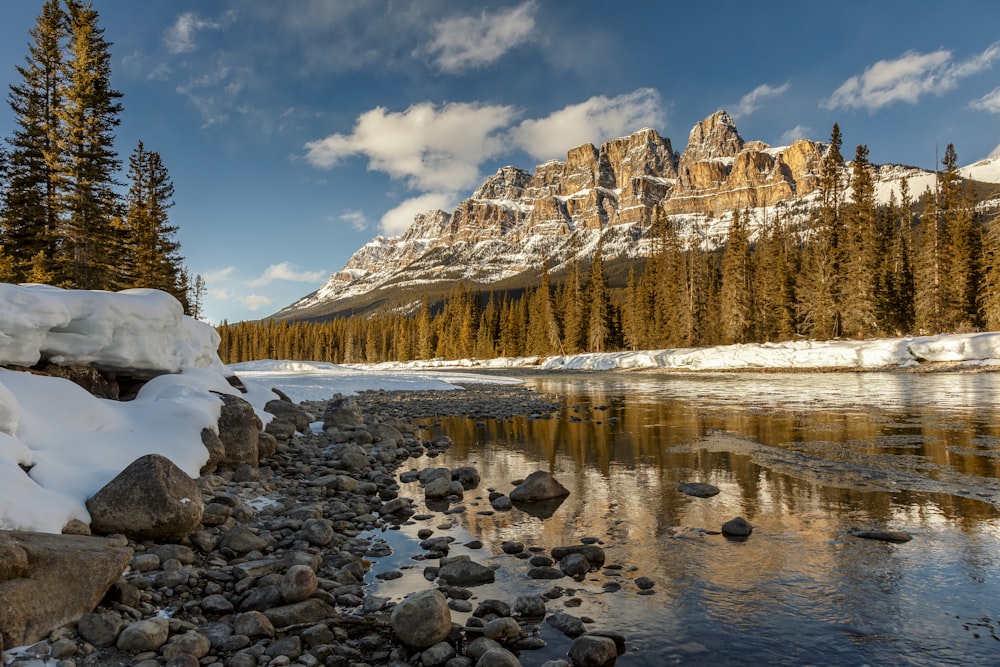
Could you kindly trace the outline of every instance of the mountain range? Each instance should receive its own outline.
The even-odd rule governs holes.
[[[683,153],[675,151],[670,140],[647,128],[600,145],[585,144],[569,150],[565,160],[553,160],[539,165],[531,172],[512,166],[502,167],[451,212],[436,210],[419,215],[403,234],[393,237],[378,236],[357,250],[341,270],[331,275],[321,287],[270,316],[276,319],[310,320],[394,309],[410,311],[424,298],[443,295],[459,280],[483,289],[521,289],[538,284],[543,261],[554,274],[576,257],[590,258],[600,239],[605,264],[641,262],[650,252],[649,226],[656,208],[682,223],[690,238],[714,247],[724,239],[734,211],[749,211],[751,228],[777,216],[791,223],[803,223],[818,200],[819,169],[828,144],[802,138],[784,147],[772,147],[761,141],[744,141],[729,113],[721,110],[694,125]],[[934,184],[935,172],[901,165],[873,165],[877,195],[882,203],[899,194],[900,182],[905,178],[914,199]],[[1000,156],[964,168],[960,173],[968,179],[1000,184]]]

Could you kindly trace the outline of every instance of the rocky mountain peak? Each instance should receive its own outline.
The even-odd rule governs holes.
[[[721,238],[732,210],[760,209],[804,197],[816,189],[825,144],[802,139],[786,147],[774,148],[762,141],[743,141],[730,114],[721,110],[694,125],[687,146],[680,156],[672,148],[671,141],[650,128],[604,142],[599,148],[587,143],[568,150],[565,161],[552,160],[537,166],[532,173],[513,166],[501,167],[452,212],[434,211],[416,217],[411,227],[399,238],[373,240],[356,253],[341,272],[336,273],[320,289],[277,313],[276,317],[317,317],[347,309],[353,298],[368,305],[378,302],[372,292],[398,301],[404,285],[422,286],[459,280],[490,284],[520,275],[536,276],[542,258],[548,258],[552,269],[578,253],[592,251],[598,236],[604,238],[606,255],[642,256],[649,251],[647,234],[655,211],[704,224],[711,234]]]
[[[494,175],[487,178],[484,182],[472,195],[472,199],[513,200],[519,199],[524,193],[525,189],[532,178],[531,174],[524,170],[513,166],[503,166]]]
[[[728,112],[720,110],[703,120],[698,122],[690,132],[688,143],[681,158],[682,162],[690,163],[714,159],[734,157],[744,147],[744,141],[737,130],[735,122]]]

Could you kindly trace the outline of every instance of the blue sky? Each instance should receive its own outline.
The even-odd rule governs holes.
[[[963,166],[1000,152],[1000,3],[990,0],[842,2],[627,2],[532,0],[484,3],[461,0],[390,1],[258,0],[93,0],[113,53],[113,85],[125,95],[117,149],[124,162],[139,140],[160,154],[176,187],[172,216],[187,265],[207,280],[206,315],[213,322],[262,318],[315,289],[375,234],[400,234],[416,212],[452,207],[499,167],[511,163],[527,170],[584,142],[598,143],[649,125],[683,149],[692,125],[721,108],[733,114],[743,137],[781,146],[799,137],[826,141],[835,122],[842,128],[845,156],[866,143],[872,160],[933,168],[936,153],[952,142]],[[5,0],[0,6],[0,83],[18,82],[14,65],[22,63],[41,0]],[[7,104],[0,107],[0,136],[11,136],[13,119]]]

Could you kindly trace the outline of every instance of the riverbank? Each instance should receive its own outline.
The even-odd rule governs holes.
[[[555,399],[519,386],[474,384],[461,391],[364,392],[355,398],[298,404],[306,427],[280,441],[273,457],[261,461],[259,469],[246,466],[198,479],[205,507],[202,528],[175,544],[118,540],[135,550],[130,569],[96,610],[37,645],[8,654],[6,664],[104,667],[114,665],[209,665],[214,666],[404,664],[431,647],[404,642],[392,624],[392,613],[399,603],[369,594],[371,560],[389,555],[380,535],[412,520],[414,501],[400,495],[399,467],[435,470],[427,460],[451,445],[447,436],[430,437],[421,421],[449,414],[495,420],[550,414],[558,405]],[[520,600],[483,600],[469,627],[449,628],[436,654],[451,654],[449,666],[474,665],[476,654],[504,646],[514,651],[540,648],[530,626],[545,617],[545,597]],[[474,469],[445,470],[445,491],[437,495],[444,516],[467,491],[473,494],[479,477]],[[447,607],[471,612],[475,576],[457,575],[437,583]],[[441,566],[448,564],[448,525],[440,523],[425,559]],[[420,486],[430,499],[435,475],[420,475]],[[555,559],[549,559],[549,575],[563,577]],[[510,508],[491,494],[497,512]],[[425,665],[446,663],[428,654]],[[487,623],[502,618],[501,631]],[[537,549],[531,557],[549,558]]]

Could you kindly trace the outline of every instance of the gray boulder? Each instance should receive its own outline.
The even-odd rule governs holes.
[[[447,563],[438,570],[438,578],[442,583],[453,586],[466,587],[495,582],[495,573],[492,568],[470,560],[460,560]]]
[[[743,517],[737,517],[724,523],[721,528],[723,535],[730,537],[748,537],[752,531],[752,527]]]
[[[198,529],[204,510],[201,491],[197,483],[166,457],[151,453],[136,460],[87,501],[87,508],[91,516],[91,531],[100,534],[121,533],[138,540],[147,539],[170,541],[182,539]]]
[[[532,473],[520,484],[510,492],[509,497],[514,502],[533,502],[558,499],[568,496],[570,492],[549,473],[544,471],[537,471]]]
[[[309,425],[315,420],[312,414],[300,405],[288,401],[280,400],[271,400],[266,403],[264,407],[264,411],[290,422],[294,425],[296,431],[304,433],[309,429]]]
[[[401,601],[393,610],[390,617],[390,625],[396,636],[406,645],[416,649],[423,649],[444,640],[451,631],[451,616],[445,596],[438,590],[425,590],[413,594]]]
[[[574,667],[608,667],[614,664],[618,656],[616,645],[613,639],[607,637],[591,635],[584,635],[574,640],[569,651],[569,655]]]
[[[364,423],[364,416],[356,400],[348,397],[340,397],[339,399],[331,400],[327,405],[323,415],[323,426],[324,430],[331,428],[345,426],[349,425],[354,426],[359,425]]]
[[[218,424],[218,434],[226,452],[219,466],[224,469],[233,469],[243,463],[256,467],[259,460],[259,434],[262,430],[262,424],[250,403],[239,397],[227,394],[216,394],[223,404]]]

